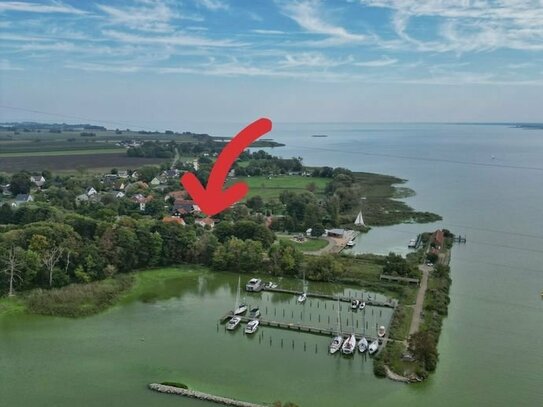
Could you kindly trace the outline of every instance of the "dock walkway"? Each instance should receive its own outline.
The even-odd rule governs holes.
[[[263,405],[251,403],[214,395],[209,394],[192,390],[185,389],[177,387],[164,385],[156,383],[153,383],[148,386],[151,390],[163,393],[183,396],[196,399],[213,402],[219,404],[228,406],[241,407],[267,407]]]
[[[309,293],[306,293],[307,297],[317,298],[330,300],[337,301],[346,302],[350,303],[353,299],[358,299],[345,296],[336,296],[328,294],[307,292]],[[366,305],[373,306],[381,307],[394,308],[397,306],[397,300],[391,299],[388,301],[380,301],[368,299],[365,301]],[[263,291],[275,292],[296,295],[302,294],[301,291],[279,288],[263,288]]]

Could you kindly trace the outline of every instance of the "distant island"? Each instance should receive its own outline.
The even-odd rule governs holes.
[[[316,134],[311,136],[314,137],[323,138],[328,137],[328,135],[320,134]]]

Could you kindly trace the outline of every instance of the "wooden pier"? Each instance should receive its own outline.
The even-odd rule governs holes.
[[[420,285],[420,280],[416,278],[410,278],[406,277],[394,276],[383,274],[380,275],[380,280],[383,280],[397,282],[405,282],[409,284],[414,283],[412,284]]]
[[[337,296],[321,293],[313,293],[310,292],[306,293],[307,297],[312,298],[317,298],[330,300],[335,301],[340,300],[338,301],[350,303],[355,299],[360,300],[360,298],[343,296]],[[380,301],[367,299],[363,301],[367,304],[365,305],[380,307],[395,308],[397,305],[397,300],[391,299],[388,301]],[[279,288],[263,288],[263,291],[275,292],[296,295],[302,294],[301,291]]]
[[[274,328],[290,330],[306,333],[328,336],[330,337],[337,335],[337,331],[332,328],[322,328],[291,322],[282,322],[258,318],[261,326],[265,326]],[[220,322],[224,323],[234,316],[233,312],[229,311],[220,318]],[[238,315],[242,322],[247,323],[253,319],[242,315]],[[344,331],[340,333],[343,336],[347,336],[353,333],[352,331]],[[377,339],[378,338],[364,335],[369,342]],[[355,332],[355,336],[357,341],[361,339],[363,335]],[[386,336],[384,338],[380,338],[383,342],[394,341]]]

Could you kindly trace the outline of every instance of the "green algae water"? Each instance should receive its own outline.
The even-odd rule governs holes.
[[[181,381],[196,389],[255,402],[292,401],[304,407],[323,406],[508,406],[540,406],[543,399],[543,302],[540,293],[543,288],[543,171],[536,170],[543,167],[543,131],[489,125],[448,125],[276,124],[271,136],[288,146],[272,150],[273,155],[303,156],[305,165],[343,166],[355,170],[395,175],[409,180],[407,185],[418,194],[405,200],[418,210],[427,210],[441,214],[444,221],[431,225],[401,225],[374,229],[359,239],[355,251],[386,253],[390,250],[405,252],[408,241],[420,232],[443,226],[468,237],[468,243],[453,248],[451,302],[439,342],[440,359],[436,371],[425,384],[404,385],[373,377],[371,360],[357,355],[351,359],[326,355],[328,338],[262,327],[263,337],[247,338],[240,330],[232,335],[216,324],[225,309],[232,308],[237,288],[237,275],[189,273],[159,285],[98,316],[77,320],[24,316],[0,317],[0,405],[25,406],[206,406],[210,404],[154,393],[146,389],[148,382],[168,380]],[[237,124],[191,129],[229,137],[242,126]],[[286,298],[276,296],[277,309],[299,309]],[[311,134],[329,134],[328,138],[312,138]],[[443,161],[430,161],[425,158],[437,158]]]

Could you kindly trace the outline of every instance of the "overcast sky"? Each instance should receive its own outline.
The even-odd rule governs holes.
[[[0,1],[0,120],[83,121],[101,122],[110,127],[170,128],[182,131],[197,122],[248,122],[265,115],[277,122],[371,121],[543,121],[543,0],[341,0],[329,1],[199,0],[67,1]]]

